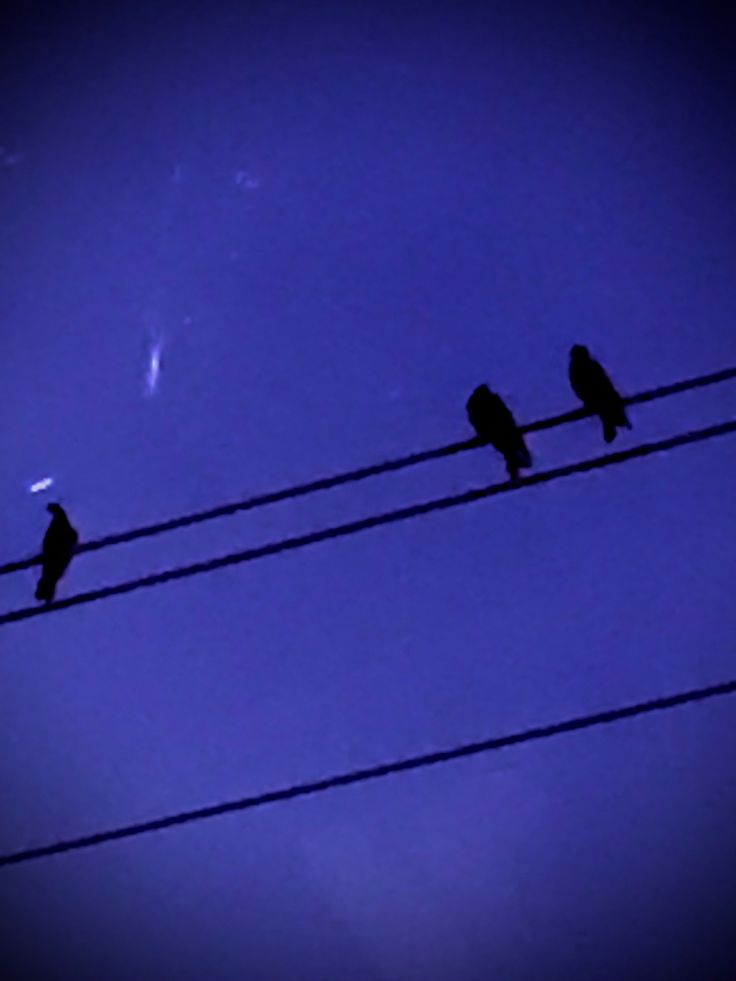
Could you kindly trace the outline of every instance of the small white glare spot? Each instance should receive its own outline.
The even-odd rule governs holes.
[[[37,493],[46,490],[54,484],[53,478],[49,477],[46,477],[33,483],[29,487],[29,493]]]

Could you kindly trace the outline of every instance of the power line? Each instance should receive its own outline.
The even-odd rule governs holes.
[[[71,839],[57,841],[44,846],[34,847],[0,855],[0,867],[21,864],[32,860],[101,845],[111,841],[134,837],[228,814],[252,809],[270,804],[313,795],[335,789],[481,754],[637,717],[735,693],[736,683],[736,679],[726,682],[578,717],[497,737],[493,737],[387,763],[347,772],[318,780],[211,805]]]
[[[476,438],[449,444],[308,482],[257,495],[252,497],[114,534],[81,544],[76,551],[77,555],[160,534],[283,501],[308,495],[386,473],[393,472],[433,460],[447,457],[486,446]],[[696,377],[642,392],[624,400],[627,405],[643,404],[687,391],[720,383],[736,378],[736,367]],[[524,434],[554,428],[588,417],[591,413],[583,409],[577,409],[569,412],[537,421],[520,427]],[[25,569],[41,563],[40,554],[30,558],[10,562],[0,566],[0,576]]]
[[[324,541],[345,537],[363,531],[482,500],[487,498],[614,465],[736,432],[736,419],[713,426],[548,470],[526,476],[513,483],[507,481],[391,511],[222,556],[210,560],[177,567],[150,575],[74,595],[43,606],[24,607],[0,615],[0,626],[38,616],[50,614],[71,607],[98,601],[176,580],[298,549]]]

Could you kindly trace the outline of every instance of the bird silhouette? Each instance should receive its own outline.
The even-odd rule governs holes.
[[[615,438],[619,428],[631,429],[631,424],[626,413],[623,399],[600,363],[592,357],[585,346],[576,344],[570,350],[569,378],[572,389],[588,410],[598,416],[602,423],[604,440],[610,444]]]
[[[501,397],[483,384],[475,388],[466,405],[468,419],[482,442],[491,444],[504,457],[509,477],[514,481],[518,479],[520,469],[532,467],[532,459],[521,432],[511,411]]]
[[[78,541],[78,534],[71,524],[63,508],[57,503],[51,503],[46,508],[53,516],[44,537],[42,547],[42,570],[35,593],[36,599],[48,603],[53,601],[58,582],[69,565]]]

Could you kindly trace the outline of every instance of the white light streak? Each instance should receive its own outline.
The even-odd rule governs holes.
[[[152,397],[156,392],[159,382],[162,365],[162,360],[163,340],[159,339],[153,343],[149,351],[149,356],[145,384],[145,393],[147,397]]]
[[[31,484],[28,489],[30,493],[36,493],[44,491],[51,487],[54,482],[52,477],[45,477]]]

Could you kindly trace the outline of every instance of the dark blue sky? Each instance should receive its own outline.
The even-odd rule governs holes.
[[[39,8],[5,16],[0,93],[0,399],[0,534],[3,562],[33,553],[44,532],[51,495],[62,501],[85,539],[465,437],[467,394],[483,380],[501,392],[523,422],[575,407],[566,376],[568,346],[588,343],[627,394],[736,363],[734,68],[726,58],[734,31],[724,14],[674,12],[658,5],[279,3]],[[734,439],[727,438],[273,558],[4,627],[0,633],[0,853],[721,680],[733,675]],[[17,979],[96,981],[286,981],[296,977],[364,981],[618,981],[619,977],[720,978],[736,883],[733,703],[725,700],[5,870],[0,877],[1,948]],[[480,450],[335,491],[76,559],[60,588],[60,596],[503,479],[503,461]],[[634,408],[620,447],[735,417],[736,383]],[[598,426],[590,420],[528,438],[537,470],[604,452]],[[0,579],[2,611],[31,603],[35,572]],[[160,377],[146,390],[152,349],[161,352]],[[53,489],[29,495],[29,484],[49,475]]]

